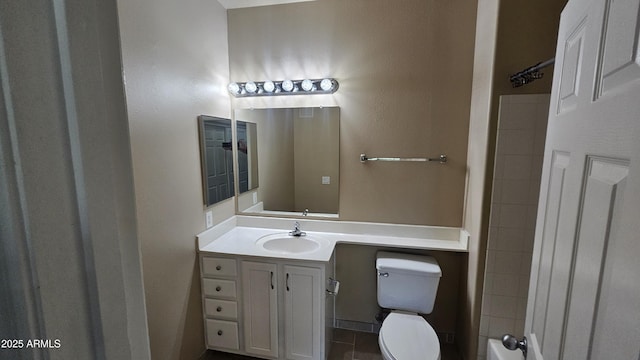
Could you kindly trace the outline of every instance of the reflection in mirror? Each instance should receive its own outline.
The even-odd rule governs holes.
[[[240,194],[258,187],[259,182],[258,175],[257,131],[257,124],[243,121],[236,121],[238,150],[237,148],[238,174],[238,189]]]
[[[316,108],[240,109],[235,111],[235,121],[256,124],[257,158],[260,169],[258,176],[259,186],[238,196],[238,212],[264,215],[302,216],[303,212],[308,211],[308,216],[338,217],[339,201],[339,139],[340,113],[338,107],[318,107]]]
[[[201,167],[203,186],[204,202],[207,207],[233,196],[234,188],[232,140],[232,135],[231,120],[209,116],[203,115],[198,117],[201,155]]]

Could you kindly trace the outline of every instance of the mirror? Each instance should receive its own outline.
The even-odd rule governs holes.
[[[231,120],[210,116],[202,115],[198,116],[201,158],[201,167],[204,203],[207,207],[229,198],[233,196],[234,190],[232,136]]]
[[[250,154],[245,155],[242,151],[238,151],[239,172],[243,171],[241,164],[246,156],[257,172],[257,186],[253,190],[241,191],[238,197],[238,212],[263,215],[294,216],[303,216],[304,211],[307,216],[337,218],[339,207],[339,142],[340,112],[338,107],[316,107],[312,108],[244,109],[235,110],[235,119],[238,124],[247,123],[247,129],[254,129],[256,143],[253,147],[257,161],[253,160]],[[247,141],[249,153],[250,134]],[[245,174],[238,181],[243,183]],[[253,174],[250,170],[247,179]],[[248,135],[254,130],[247,130]]]

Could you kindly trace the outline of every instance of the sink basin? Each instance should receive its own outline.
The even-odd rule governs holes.
[[[320,243],[312,236],[305,236],[297,237],[291,236],[286,233],[278,233],[276,234],[267,235],[258,239],[256,243],[259,246],[268,251],[281,253],[284,254],[295,254],[312,252],[320,248]]]

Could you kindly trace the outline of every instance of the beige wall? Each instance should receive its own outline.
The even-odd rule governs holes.
[[[299,96],[264,98],[241,98],[231,100],[234,108],[287,107],[339,105],[341,114],[340,141],[340,219],[378,222],[458,226],[462,223],[469,107],[475,21],[475,1],[403,0],[402,5],[386,0],[322,0],[288,5],[229,10],[229,34],[230,78],[236,81],[315,77],[333,76],[340,82],[340,89],[333,95]],[[359,155],[364,152],[371,156],[397,156],[406,157],[448,155],[450,160],[447,165],[416,163],[382,163],[360,164]]]
[[[205,229],[198,140],[197,116],[203,114],[230,118],[228,94],[226,89],[228,68],[226,12],[216,1],[200,0],[171,1],[167,0],[126,0],[118,2],[128,111],[131,137],[139,238],[141,242],[143,271],[152,359],[195,359],[205,350],[204,342],[198,266],[195,253],[195,235]],[[215,223],[234,214],[234,200],[230,199],[213,207]]]

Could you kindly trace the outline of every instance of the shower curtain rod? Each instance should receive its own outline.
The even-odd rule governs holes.
[[[544,74],[539,71],[546,67],[551,65],[555,63],[555,58],[550,59],[536,64],[515,74],[510,76],[510,80],[514,88],[522,86],[527,84],[537,79],[542,78]]]

